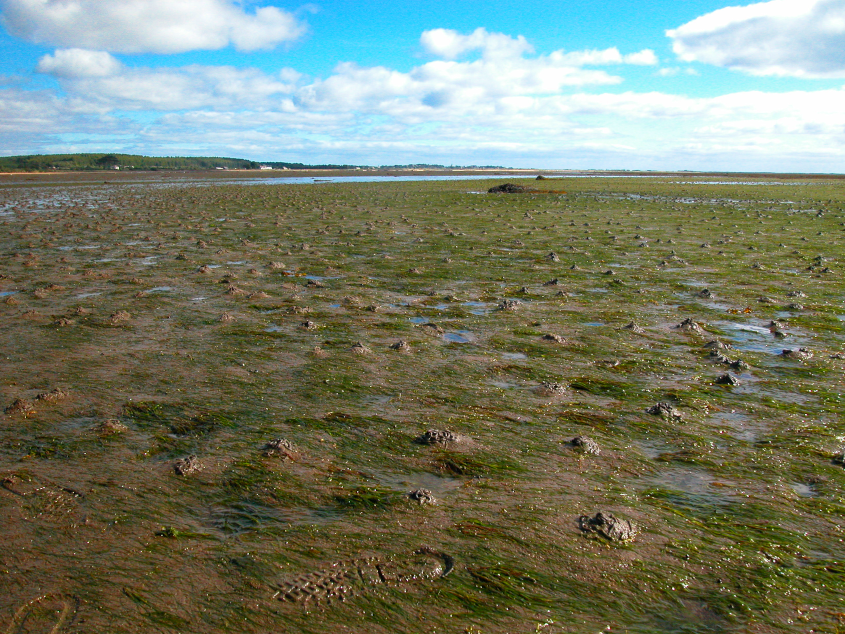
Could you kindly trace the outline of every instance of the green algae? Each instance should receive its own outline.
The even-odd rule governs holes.
[[[44,489],[0,490],[11,548],[42,563],[37,569],[3,558],[2,619],[28,600],[24,588],[59,580],[78,596],[87,622],[104,631],[418,631],[421,621],[446,631],[782,631],[843,629],[838,588],[845,556],[840,540],[845,470],[833,461],[842,447],[841,358],[845,337],[840,252],[845,190],[837,179],[774,179],[769,185],[701,182],[710,179],[687,174],[677,178],[573,178],[547,188],[568,193],[489,196],[471,193],[502,181],[87,189],[109,205],[57,210],[49,219],[69,225],[54,236],[43,212],[25,211],[27,192],[1,191],[20,208],[4,221],[0,291],[13,290],[16,304],[0,301],[8,375],[1,387],[4,407],[61,383],[73,396],[58,403],[34,401],[34,415],[7,414],[0,432],[3,476],[31,469]],[[272,600],[271,586],[282,573],[305,574],[336,561],[413,551],[426,544],[455,558],[455,571],[441,580],[384,586],[340,604],[299,610]],[[634,542],[617,547],[581,537],[576,518],[603,509],[633,519],[643,530]],[[725,355],[748,362],[736,388],[712,385],[726,369],[702,347],[716,337],[735,344]],[[449,481],[432,505],[412,505],[404,494],[437,476]],[[411,441],[427,429],[449,429],[467,439],[452,446],[419,447]],[[603,449],[599,456],[580,456],[567,443],[577,434],[591,435]],[[183,479],[173,473],[172,460],[196,453],[204,469]],[[263,446],[278,437],[298,448],[294,459],[263,456]],[[91,433],[97,422],[113,417],[128,430],[102,439]],[[681,412],[680,421],[646,414],[644,410],[664,400]],[[801,345],[815,352],[805,362],[783,358],[777,351]],[[531,390],[544,382],[566,385],[565,393],[546,398]],[[703,336],[672,328],[688,317],[702,325]],[[764,327],[782,318],[787,338],[777,339]],[[523,301],[513,310],[495,310],[505,298]],[[49,480],[86,493],[71,498]],[[123,309],[131,318],[114,325],[110,317]],[[389,348],[401,338],[411,344],[406,352]],[[633,320],[645,332],[623,330]],[[446,332],[425,332],[429,321]],[[566,342],[542,340],[550,332]]]

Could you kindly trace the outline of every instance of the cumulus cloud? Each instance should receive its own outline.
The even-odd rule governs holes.
[[[589,85],[595,86],[619,84],[623,79],[600,69],[591,69],[584,66],[654,63],[656,59],[650,50],[624,55],[617,49],[567,52],[556,51],[548,55],[526,57],[526,46],[523,39],[488,33],[482,29],[467,37],[478,39],[474,44],[496,52],[471,61],[435,60],[403,72],[380,66],[364,67],[349,62],[339,64],[330,76],[307,83],[295,70],[285,69],[273,75],[254,69],[202,66],[151,68],[125,66],[107,52],[81,49],[61,49],[40,59],[36,70],[57,77],[67,92],[97,104],[123,110],[149,109],[163,111],[196,108],[229,109],[247,101],[253,110],[295,108],[302,112],[351,112],[414,116],[423,119],[435,119],[447,109],[455,113],[478,112],[494,109],[505,111],[538,95],[549,95]]]
[[[42,57],[36,70],[57,78],[63,93],[0,88],[0,130],[4,130],[4,152],[43,146],[65,133],[77,136],[107,134],[118,144],[155,154],[176,154],[191,151],[272,159],[285,148],[291,161],[308,156],[310,162],[377,163],[429,162],[565,166],[729,169],[738,166],[738,153],[745,153],[748,169],[822,169],[809,161],[797,166],[795,157],[826,156],[832,160],[822,171],[845,170],[845,136],[840,117],[845,108],[845,90],[798,91],[778,94],[750,91],[700,99],[658,92],[602,91],[603,86],[618,85],[623,79],[598,66],[657,63],[652,50],[625,54],[615,48],[534,54],[524,40],[478,30],[466,36],[443,29],[428,37],[427,49],[438,58],[405,71],[342,62],[326,78],[310,79],[289,68],[271,74],[257,69],[199,65],[157,68],[129,67],[105,51],[65,47]],[[684,69],[654,69],[655,74],[671,75]],[[682,157],[701,157],[699,163]]]
[[[424,49],[432,55],[446,59],[455,59],[468,51],[481,50],[484,56],[490,58],[518,56],[534,50],[521,34],[516,38],[500,33],[489,33],[483,28],[479,28],[469,35],[463,35],[451,29],[438,28],[424,32],[421,37],[421,43]]]
[[[252,14],[245,12],[232,0],[0,0],[3,24],[13,35],[32,42],[67,48],[75,48],[125,53],[175,53],[195,50],[221,49],[231,44],[240,50],[267,49],[299,38],[304,32],[304,26],[292,14],[274,7],[260,7]]]
[[[694,61],[725,67],[755,75],[789,76],[807,78],[845,78],[845,0],[772,0],[744,6],[727,7],[702,16],[666,33],[673,41],[673,51],[684,61]]]
[[[44,56],[37,67],[44,72],[50,72],[60,79],[66,92],[101,109],[170,111],[203,108],[228,109],[239,107],[246,103],[253,109],[271,108],[278,109],[292,108],[290,98],[300,78],[300,74],[290,68],[271,75],[255,69],[243,69],[227,66],[210,66],[194,65],[176,68],[131,68],[119,65],[115,73],[93,72],[83,64],[78,64],[77,56],[62,56],[58,50],[55,55]],[[79,55],[83,61],[86,55]],[[98,54],[93,54],[95,61]]]
[[[36,68],[37,72],[67,79],[74,78],[97,77],[105,77],[117,74],[123,67],[119,61],[107,52],[78,49],[61,49],[52,54],[44,55],[39,61]]]

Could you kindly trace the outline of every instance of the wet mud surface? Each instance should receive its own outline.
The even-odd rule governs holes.
[[[200,632],[777,632],[845,630],[841,591],[845,569],[845,383],[845,183],[821,178],[721,183],[682,178],[575,178],[510,195],[481,193],[503,181],[288,184],[85,182],[60,184],[7,178],[0,186],[0,537],[0,634]]]

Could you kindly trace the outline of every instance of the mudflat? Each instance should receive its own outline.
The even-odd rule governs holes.
[[[518,181],[529,191],[487,193],[506,180],[292,184],[228,183],[216,179],[97,175],[56,182],[47,176],[4,176],[0,185],[0,519],[0,633],[264,632],[753,632],[836,631],[845,627],[840,591],[845,570],[843,371],[845,367],[845,182],[821,177],[668,175],[645,178],[581,177]]]

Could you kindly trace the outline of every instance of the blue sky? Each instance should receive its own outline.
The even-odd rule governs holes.
[[[533,1],[319,2],[304,4],[242,0],[0,0],[0,153],[6,155],[70,152],[123,152],[156,155],[211,155],[310,163],[498,165],[539,168],[845,172],[845,0],[778,0],[741,4],[704,0],[640,3],[600,0],[561,3]]]

